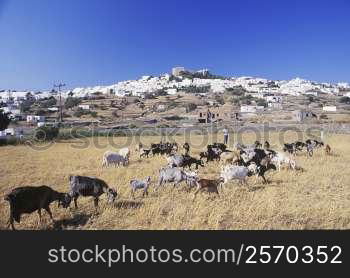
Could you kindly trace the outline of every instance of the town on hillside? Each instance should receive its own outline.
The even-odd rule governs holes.
[[[92,126],[97,126],[107,129],[150,127],[166,128],[171,127],[183,127],[204,126],[216,123],[239,126],[264,123],[289,124],[311,123],[315,124],[330,123],[350,123],[350,85],[346,83],[331,84],[314,82],[298,78],[287,81],[278,81],[249,77],[225,77],[212,74],[209,70],[190,71],[182,67],[175,67],[168,73],[157,77],[153,76],[144,76],[137,80],[122,81],[110,86],[100,86],[65,90],[60,88],[39,92],[32,91],[0,90],[0,109],[9,115],[12,120],[8,128],[0,132],[0,137],[9,136],[18,136],[29,133],[37,127],[59,125],[67,127]]]

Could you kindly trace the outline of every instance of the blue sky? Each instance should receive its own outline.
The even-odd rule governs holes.
[[[173,1],[155,0],[150,1],[120,0],[0,0],[0,89],[31,89],[36,90],[51,89],[54,82],[63,81],[71,88],[82,86],[99,85],[109,85],[121,80],[136,79],[143,75],[156,75],[170,71],[171,67],[180,65],[190,69],[208,68],[214,73],[229,76],[247,75],[264,77],[272,79],[287,79],[298,77],[319,81],[335,82],[342,81],[350,82],[350,1],[346,0],[323,1],[245,0],[188,1],[180,0]]]

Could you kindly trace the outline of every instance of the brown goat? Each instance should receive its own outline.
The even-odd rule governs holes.
[[[197,188],[195,192],[194,191],[194,196],[193,200],[194,200],[199,191],[203,191],[205,190],[208,192],[213,192],[219,195],[218,189],[219,185],[223,182],[223,179],[221,178],[218,180],[201,179],[197,181],[196,182]]]
[[[238,162],[241,158],[239,151],[234,151],[230,152],[224,152],[220,155],[220,159],[223,165],[230,164],[234,164]]]
[[[331,153],[331,147],[327,144],[325,148],[325,153],[326,155],[330,155]]]

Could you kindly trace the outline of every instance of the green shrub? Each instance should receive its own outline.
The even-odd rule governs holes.
[[[35,130],[34,138],[39,141],[51,141],[58,137],[59,132],[59,128],[58,127],[46,126],[42,126],[44,127],[40,127]]]

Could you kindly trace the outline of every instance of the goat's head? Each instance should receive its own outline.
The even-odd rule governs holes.
[[[71,194],[65,193],[61,193],[58,201],[58,207],[62,206],[64,208],[68,208],[70,205],[72,199],[70,195]]]
[[[217,179],[218,186],[219,186],[225,182],[225,179],[224,178],[220,176],[218,180]]]
[[[106,193],[107,195],[107,202],[109,203],[113,203],[117,197],[117,193],[115,189],[109,188],[108,189]]]

